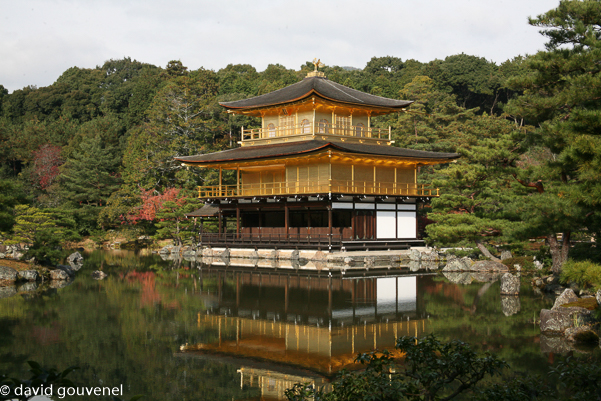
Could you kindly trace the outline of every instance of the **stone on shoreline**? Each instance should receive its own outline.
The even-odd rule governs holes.
[[[508,267],[501,263],[489,260],[481,260],[483,261],[478,261],[474,263],[471,267],[472,271],[480,271],[501,272],[505,272],[509,271]]]
[[[551,309],[556,310],[563,305],[577,301],[579,299],[572,289],[568,288],[567,288],[557,297],[553,306]]]
[[[18,274],[16,270],[10,267],[4,266],[0,266],[0,285],[10,285],[16,281],[17,280],[17,276]]]
[[[37,271],[35,270],[24,270],[18,272],[18,279],[22,281],[35,281],[39,279],[39,275]]]
[[[469,258],[465,257],[460,259],[454,259],[450,260],[442,270],[449,272],[459,272],[470,271],[473,264],[473,261]]]
[[[83,265],[83,260],[84,260],[82,256],[79,252],[73,252],[67,259],[67,261],[73,270],[73,271],[77,271],[80,270]]]

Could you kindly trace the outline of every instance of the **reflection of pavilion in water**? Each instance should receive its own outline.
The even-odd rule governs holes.
[[[243,365],[239,370],[242,385],[259,386],[263,394],[281,398],[285,389],[299,381],[312,382],[320,386],[320,375],[330,376],[343,368],[351,368],[356,354],[377,349],[394,349],[396,338],[404,335],[417,336],[426,330],[425,308],[417,293],[417,276],[368,276],[350,277],[341,275],[309,274],[304,272],[292,273],[236,271],[229,269],[204,271],[201,281],[216,281],[217,292],[212,294],[213,303],[206,314],[198,314],[198,327],[213,329],[214,338],[205,342],[182,347],[186,352],[197,351],[204,353],[229,355],[249,361],[260,360],[270,362],[273,367],[258,369]],[[301,368],[306,374],[296,374],[294,379],[277,369],[283,366]]]

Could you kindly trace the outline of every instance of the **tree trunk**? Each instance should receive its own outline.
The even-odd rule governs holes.
[[[561,245],[557,238],[556,234],[551,234],[547,236],[547,242],[549,245],[552,258],[552,270],[554,274],[561,274],[562,265],[567,261],[569,255],[571,231],[567,231],[562,234],[562,238]]]
[[[475,241],[478,248],[486,257],[493,261],[497,262],[501,262],[499,258],[495,257],[480,241]]]

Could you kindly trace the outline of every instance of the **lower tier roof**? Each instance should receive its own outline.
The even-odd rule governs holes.
[[[177,157],[175,159],[184,163],[200,165],[218,163],[223,163],[299,155],[331,149],[354,154],[360,154],[421,160],[425,159],[445,163],[459,158],[461,154],[453,153],[432,152],[399,148],[391,146],[358,144],[354,143],[333,142],[317,140],[304,141],[257,146],[236,148],[214,153]]]

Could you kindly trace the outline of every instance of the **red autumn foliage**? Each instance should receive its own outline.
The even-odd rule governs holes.
[[[135,209],[126,216],[125,217],[126,222],[133,224],[144,221],[155,221],[156,213],[162,209],[164,202],[173,201],[180,205],[184,204],[186,201],[186,197],[178,198],[181,189],[174,188],[166,189],[163,194],[158,194],[153,190],[141,190],[141,198],[143,202],[142,205]]]
[[[45,190],[51,185],[59,174],[59,168],[64,162],[61,157],[61,147],[59,146],[49,144],[41,145],[38,150],[33,152],[34,162],[34,174],[41,189]]]

